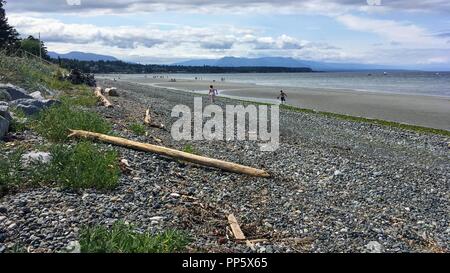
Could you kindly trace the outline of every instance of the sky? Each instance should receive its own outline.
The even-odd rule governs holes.
[[[419,1],[397,0],[276,0],[168,0],[164,1],[142,0],[106,0],[102,1],[84,0],[9,0],[5,7],[11,24],[24,36],[41,34],[49,50],[61,53],[80,51],[111,55],[123,60],[144,63],[171,63],[192,59],[210,59],[228,56],[245,57],[259,57],[276,56],[318,61],[398,65],[413,67],[432,66],[450,69],[450,0],[425,0]]]

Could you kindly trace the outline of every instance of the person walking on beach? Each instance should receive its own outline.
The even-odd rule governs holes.
[[[218,93],[217,89],[214,89],[213,85],[211,85],[209,91],[209,95],[210,101],[211,103],[215,103],[215,98]]]
[[[280,92],[280,96],[277,98],[281,100],[281,104],[285,104],[286,103],[287,95],[282,89]]]

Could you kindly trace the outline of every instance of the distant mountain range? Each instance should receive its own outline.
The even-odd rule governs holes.
[[[118,59],[112,56],[103,55],[91,53],[89,53],[74,51],[75,52],[70,52],[65,54],[61,54],[54,52],[50,52],[48,53],[51,58],[56,59],[59,57],[63,59],[67,59],[83,61],[118,61]]]
[[[286,57],[274,57],[252,58],[225,57],[220,59],[205,59],[193,60],[177,63],[174,65],[191,66],[208,66],[231,67],[245,67],[249,66],[268,67],[287,67],[291,68],[308,67],[316,71],[344,71],[367,70],[398,70],[402,68],[397,67],[382,65],[359,64],[353,63],[332,63],[302,60]]]

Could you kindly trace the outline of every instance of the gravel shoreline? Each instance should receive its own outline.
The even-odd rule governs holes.
[[[214,252],[450,252],[450,203],[449,199],[450,165],[450,139],[443,136],[417,133],[365,123],[350,122],[309,113],[300,113],[281,110],[281,148],[273,153],[260,152],[258,144],[250,141],[236,142],[174,142],[168,131],[152,128],[148,130],[150,135],[161,139],[164,146],[181,149],[188,143],[203,155],[265,169],[274,176],[269,179],[249,177],[191,165],[150,154],[116,147],[121,157],[128,160],[133,171],[128,175],[122,175],[119,186],[115,191],[104,193],[91,190],[75,192],[54,188],[41,188],[29,189],[0,199],[0,251],[11,251],[19,245],[31,252],[60,252],[77,239],[80,228],[86,225],[100,224],[108,226],[120,219],[133,224],[139,229],[156,232],[171,228],[186,230],[193,238],[188,251]],[[154,144],[152,137],[134,135],[125,129],[130,122],[141,121],[148,105],[152,107],[154,118],[169,127],[175,121],[169,116],[174,105],[181,104],[193,105],[193,94],[123,82],[100,81],[102,85],[118,87],[120,97],[110,99],[116,107],[112,109],[95,108],[113,123],[115,132],[124,137]],[[253,248],[228,239],[227,213],[234,213],[241,225],[244,233],[251,239],[267,239]],[[220,98],[217,104],[222,106],[227,103],[240,104],[230,99]]]

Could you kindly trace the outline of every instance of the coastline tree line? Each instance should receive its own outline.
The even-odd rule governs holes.
[[[42,56],[42,58],[60,65],[62,67],[70,70],[72,69],[80,71],[84,73],[115,73],[134,74],[167,73],[196,73],[200,74],[209,73],[286,73],[313,72],[310,68],[263,67],[226,67],[204,66],[187,66],[171,65],[139,64],[120,61],[84,61],[64,59],[51,59],[46,48],[44,43],[32,36],[25,39],[21,39],[16,29],[9,25],[4,6],[7,1],[0,0],[0,51],[9,55],[18,54],[21,50],[32,54],[36,56]]]

